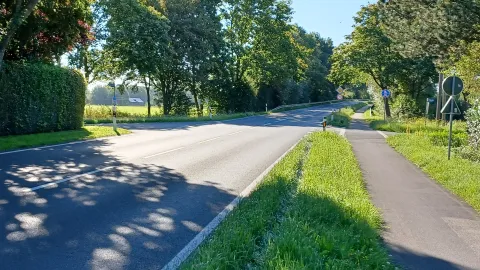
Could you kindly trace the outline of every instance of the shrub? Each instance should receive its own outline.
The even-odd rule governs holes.
[[[478,151],[480,151],[480,102],[478,101],[477,100],[473,107],[469,109],[466,114],[467,124],[467,128],[469,144],[472,149]]]
[[[440,146],[448,146],[449,138],[449,132],[447,131],[436,131],[428,133],[427,134],[428,138],[429,138],[433,145]],[[462,132],[452,133],[452,146],[454,147],[458,147],[465,146],[467,143],[467,134],[466,134]]]
[[[85,103],[86,83],[84,77],[79,72],[50,65],[37,63],[33,64],[19,63],[6,63],[0,75],[0,135],[6,135],[25,134],[77,129],[82,127]]]

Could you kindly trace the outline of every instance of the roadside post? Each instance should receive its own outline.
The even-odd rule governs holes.
[[[453,121],[453,115],[461,113],[455,99],[455,96],[460,94],[463,90],[463,81],[458,77],[456,77],[454,72],[454,76],[449,77],[444,80],[442,85],[444,93],[450,97],[445,104],[445,105],[442,109],[442,114],[450,114],[449,123],[449,133],[448,154],[448,160],[452,159],[451,158],[452,137]],[[451,108],[448,110],[449,106]]]
[[[425,126],[427,125],[428,115],[430,107],[430,104],[434,102],[436,100],[433,98],[427,98],[426,104],[425,119]]]
[[[326,131],[327,123],[327,117],[325,117],[324,116],[322,125],[323,127],[323,131]]]
[[[268,105],[266,102],[265,107],[265,112],[268,113]]]
[[[331,118],[332,123],[334,120],[334,109],[332,109]]]
[[[113,88],[114,92],[112,101],[113,105],[112,107],[113,121],[113,129],[116,133],[117,131],[117,124],[116,120],[117,114],[117,106],[116,91],[116,87],[115,82],[111,82],[107,85]]]

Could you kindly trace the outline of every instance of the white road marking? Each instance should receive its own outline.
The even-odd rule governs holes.
[[[242,200],[250,195],[256,187],[273,168],[276,164],[280,162],[289,152],[295,148],[302,139],[299,140],[263,172],[246,188],[228,205],[224,209],[221,213],[217,215],[214,219],[183,248],[169,263],[162,268],[162,270],[166,270],[177,269],[190,255],[218,226],[227,216],[231,211],[235,209]]]
[[[345,128],[341,128],[339,134],[341,136],[345,137],[346,129]]]
[[[380,131],[377,130],[377,132],[385,138],[388,138],[388,134],[387,136],[384,132]]]
[[[143,159],[147,159],[158,156],[162,155],[176,151],[186,148],[184,147],[180,147],[166,151],[155,154],[148,156],[143,157]]]
[[[48,183],[38,186],[34,187],[29,189],[29,191],[35,191],[41,189],[47,188],[48,187],[57,185],[61,183],[69,181],[80,178],[81,177],[94,174],[100,172],[109,170],[115,168],[112,166],[108,166],[110,167],[107,167],[99,169],[85,173],[71,177],[59,180],[54,182]]]

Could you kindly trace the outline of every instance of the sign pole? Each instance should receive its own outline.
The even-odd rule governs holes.
[[[113,98],[113,107],[112,111],[113,115],[113,129],[116,133],[117,132],[117,128],[116,113],[117,107],[116,109],[117,104],[116,95],[116,87],[114,83],[113,84],[114,93]]]
[[[426,105],[425,120],[425,126],[427,125],[427,121],[428,117],[429,107],[430,103],[428,98],[427,97]]]
[[[451,158],[451,154],[452,138],[453,119],[454,107],[455,99],[454,101],[455,95],[455,74],[454,74],[452,82],[452,99],[450,108],[450,112],[449,135],[448,154],[448,160],[452,159]]]

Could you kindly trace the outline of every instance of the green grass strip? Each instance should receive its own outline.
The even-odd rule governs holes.
[[[312,136],[313,144],[309,156],[304,166],[303,179],[298,187],[298,191],[292,202],[286,214],[286,219],[275,227],[273,240],[269,243],[264,268],[271,269],[395,269],[389,262],[387,253],[380,243],[378,230],[381,225],[381,218],[379,213],[370,201],[369,196],[365,188],[361,172],[350,145],[344,138],[332,133],[317,133]]]
[[[446,147],[438,146],[434,146],[428,137],[420,135],[412,135],[403,134],[387,138],[387,141],[395,150],[399,152],[419,167],[431,177],[453,193],[462,198],[480,213],[480,164],[453,155],[451,160],[448,162]]]
[[[293,188],[297,181],[296,177],[306,148],[306,140],[303,140],[281,161],[276,165],[264,180],[250,196],[242,201],[239,205],[221,224],[216,230],[212,237],[199,247],[199,248],[183,266],[182,269],[239,269],[249,264],[254,262],[254,253],[262,238],[273,225],[276,219],[276,213],[278,213],[282,205],[283,200]]]
[[[368,104],[366,103],[362,102],[341,109],[337,112],[333,113],[334,118],[332,122],[330,115],[327,119],[328,119],[328,124],[337,127],[347,127],[349,126],[352,119],[351,115],[354,115],[356,111],[366,106]]]
[[[369,196],[364,186],[362,175],[349,143],[344,139],[332,133],[316,133],[303,141],[277,165],[252,195],[244,200],[224,221],[214,233],[212,237],[203,244],[182,267],[182,269],[370,269],[395,269],[389,262],[387,253],[379,241],[380,215],[370,201]],[[308,145],[312,145],[308,157],[304,157]],[[303,167],[303,180],[299,179],[299,171]]]
[[[121,135],[130,133],[131,132],[125,129],[118,128],[118,133],[115,133],[111,127],[93,126],[87,126],[79,130],[63,131],[59,132],[43,133],[24,135],[19,135],[0,137],[0,151],[10,150],[23,148],[43,146],[82,140],[86,140],[104,137]]]

